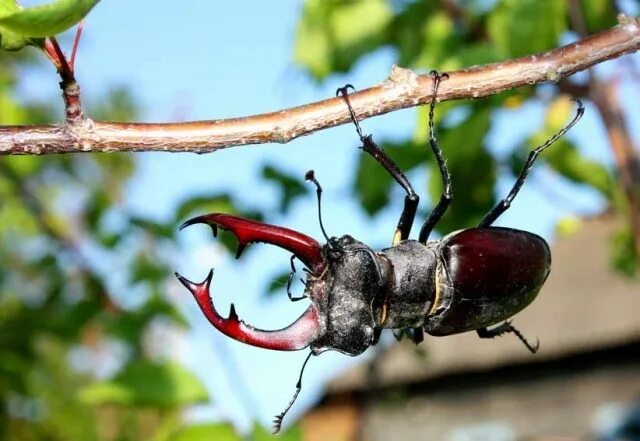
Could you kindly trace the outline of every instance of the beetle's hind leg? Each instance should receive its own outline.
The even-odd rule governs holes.
[[[434,79],[433,92],[431,99],[429,114],[429,143],[434,154],[441,176],[443,184],[443,192],[438,203],[431,212],[424,223],[420,231],[419,240],[422,243],[427,243],[430,234],[445,213],[453,198],[451,176],[442,153],[440,146],[435,134],[434,123],[434,113],[437,93],[440,82],[444,78],[448,78],[448,73],[441,74],[434,70],[430,72]]]
[[[417,327],[415,328],[404,328],[396,330],[393,330],[393,334],[397,341],[399,341],[406,337],[407,338],[417,345],[417,344],[421,343],[424,339],[424,333],[423,328]]]
[[[520,340],[527,348],[530,352],[535,354],[539,348],[539,340],[536,339],[536,344],[534,345],[531,344],[518,329],[513,326],[509,320],[493,328],[482,328],[475,330],[480,338],[494,338],[502,335],[508,333],[512,333],[516,335]]]
[[[405,197],[403,210],[399,219],[393,239],[393,245],[402,241],[408,239],[414,220],[419,201],[419,197],[415,191],[407,178],[393,161],[373,140],[372,135],[364,135],[360,126],[356,115],[350,102],[348,91],[350,89],[355,90],[352,85],[348,84],[337,90],[336,95],[341,95],[348,107],[353,122],[362,144],[361,148],[375,159],[396,181],[407,193]]]
[[[518,193],[525,181],[535,161],[540,153],[550,146],[561,137],[577,123],[583,115],[585,110],[581,101],[576,99],[578,104],[578,108],[574,117],[566,126],[555,134],[544,143],[533,150],[529,154],[527,160],[520,173],[514,185],[506,198],[502,200],[488,213],[484,217],[477,227],[488,227],[502,214],[510,207],[511,203]]]

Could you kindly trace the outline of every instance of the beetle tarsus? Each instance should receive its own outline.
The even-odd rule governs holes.
[[[536,344],[532,345],[524,336],[520,331],[511,324],[511,321],[507,321],[493,328],[482,328],[475,330],[480,338],[494,338],[503,335],[507,333],[511,333],[515,334],[518,338],[527,348],[531,353],[535,354],[538,350],[540,345],[538,339],[536,339]]]

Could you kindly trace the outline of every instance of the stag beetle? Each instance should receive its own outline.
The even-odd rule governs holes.
[[[434,336],[442,336],[475,330],[480,338],[490,338],[513,332],[533,354],[538,350],[538,343],[531,345],[508,319],[533,301],[550,272],[551,257],[548,245],[542,237],[529,232],[492,225],[509,207],[522,186],[538,155],[566,133],[583,116],[584,108],[579,100],[577,112],[569,124],[531,152],[509,194],[484,216],[477,227],[454,232],[437,241],[427,240],[453,199],[451,177],[435,134],[434,114],[438,85],[449,75],[433,72],[433,90],[429,113],[429,140],[443,183],[444,193],[423,224],[417,240],[410,240],[409,235],[420,199],[405,175],[369,135],[363,135],[348,95],[351,84],[337,90],[347,106],[364,150],[380,163],[406,192],[403,209],[390,247],[377,252],[350,236],[328,237],[322,224],[321,207],[322,188],[311,170],[305,177],[316,186],[320,227],[326,240],[325,246],[299,232],[222,213],[205,214],[187,221],[180,228],[201,223],[209,225],[216,236],[218,228],[230,231],[238,240],[237,258],[249,243],[260,242],[276,245],[293,253],[287,293],[291,299],[290,284],[294,272],[293,257],[298,258],[308,268],[303,298],[308,298],[312,304],[292,325],[278,331],[263,331],[240,321],[232,303],[228,317],[223,319],[214,306],[209,292],[213,269],[202,283],[194,283],[176,273],[179,280],[192,293],[205,316],[215,328],[231,338],[252,345],[273,350],[292,351],[310,347],[311,351],[303,365],[293,398],[286,409],[274,419],[274,433],[279,431],[284,416],[293,404],[301,388],[302,373],[310,357],[328,350],[335,350],[351,356],[359,355],[378,341],[382,329],[389,328],[406,334],[416,343],[422,341],[424,332]]]

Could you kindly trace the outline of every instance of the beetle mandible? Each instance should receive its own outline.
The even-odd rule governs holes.
[[[186,221],[181,227],[202,223],[209,225],[216,236],[218,228],[230,231],[238,240],[237,258],[250,242],[263,242],[278,246],[293,253],[287,292],[291,300],[310,299],[311,305],[293,324],[281,330],[263,331],[240,321],[232,303],[228,318],[223,318],[214,307],[209,292],[213,269],[202,283],[194,283],[176,273],[180,281],[193,295],[205,316],[216,329],[235,340],[266,349],[292,351],[310,347],[311,351],[303,365],[293,398],[284,411],[274,419],[274,433],[280,430],[283,417],[293,404],[301,388],[302,373],[310,357],[328,350],[336,350],[351,356],[359,355],[378,341],[382,329],[393,329],[407,335],[416,343],[422,341],[424,332],[437,337],[475,330],[480,338],[490,338],[513,332],[532,353],[537,352],[538,344],[533,345],[507,320],[533,301],[549,274],[551,259],[549,246],[541,236],[525,231],[491,225],[508,209],[522,186],[538,155],[566,133],[583,116],[584,108],[579,99],[576,115],[565,127],[531,152],[509,194],[487,213],[477,226],[452,233],[439,240],[428,241],[430,234],[453,200],[451,177],[434,131],[434,111],[439,83],[449,75],[432,71],[433,89],[429,112],[429,140],[443,183],[443,193],[423,224],[417,240],[410,240],[409,236],[420,199],[407,178],[385,152],[377,146],[371,135],[363,135],[347,91],[354,86],[348,85],[337,90],[347,106],[364,150],[384,168],[406,192],[404,207],[397,224],[391,247],[377,251],[350,236],[328,237],[322,224],[321,207],[321,187],[311,170],[305,177],[316,186],[320,224],[326,243],[322,246],[314,239],[296,231],[221,213],[206,214]],[[292,262],[295,256],[308,268],[303,297],[293,298],[289,286],[295,269]]]

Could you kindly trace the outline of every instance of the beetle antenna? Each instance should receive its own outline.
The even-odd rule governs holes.
[[[322,219],[321,210],[321,195],[323,190],[319,182],[316,178],[313,170],[309,170],[305,175],[305,180],[313,183],[316,187],[317,199],[318,211],[318,215],[319,221],[323,236],[324,236],[328,243],[330,243],[330,240],[325,230]]]
[[[301,390],[302,386],[302,378],[304,370],[309,360],[313,354],[311,351],[306,358],[302,366],[297,384],[296,385],[296,390],[291,400],[283,412],[275,416],[273,423],[272,433],[274,434],[278,433],[281,429],[283,419],[286,414],[290,409],[296,400]]]

